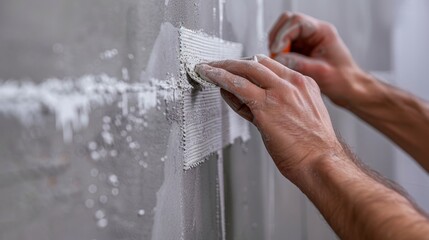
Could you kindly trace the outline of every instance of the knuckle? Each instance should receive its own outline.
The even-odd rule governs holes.
[[[315,80],[308,76],[305,76],[306,80],[307,83],[311,86],[317,86],[317,82],[316,84]]]
[[[317,70],[319,76],[323,77],[327,77],[329,74],[331,70],[331,69],[328,65],[322,64],[322,66],[321,64]]]
[[[307,83],[306,78],[306,77],[300,74],[296,74],[296,75],[292,77],[290,81],[295,87],[300,88],[305,87]]]
[[[288,18],[292,15],[294,14],[290,13],[292,12],[286,11],[281,14],[281,18]]]
[[[231,78],[231,82],[233,85],[233,87],[238,88],[245,88],[247,84],[247,81],[243,78],[238,76],[234,76],[232,77]]]
[[[244,102],[249,108],[250,109],[253,111],[260,109],[260,105],[261,105],[259,101],[252,99],[248,99],[250,100],[245,100]]]
[[[294,13],[294,21],[300,24],[305,24],[309,22],[310,18],[306,15],[300,13],[296,13],[295,15]]]
[[[266,90],[265,93],[265,104],[270,105],[275,105],[279,103],[281,98],[282,97],[279,97],[278,93],[274,91],[268,90]]]
[[[244,67],[247,69],[251,69],[257,67],[258,67],[258,63],[254,61],[249,61],[243,60],[241,63],[243,66]]]
[[[324,22],[322,26],[323,26],[324,30],[325,28],[327,32],[328,33],[332,35],[336,35],[337,33],[337,27],[336,29],[335,25],[332,24],[327,22]]]
[[[296,13],[293,15],[293,19],[299,21],[300,21],[306,18],[306,16],[300,13]]]
[[[299,14],[295,13],[293,14],[292,14],[290,18],[293,23],[294,23],[298,22],[302,20],[302,16]]]
[[[315,80],[313,78],[306,76],[306,79],[308,83],[308,85],[317,90],[321,90],[319,88],[319,86]]]

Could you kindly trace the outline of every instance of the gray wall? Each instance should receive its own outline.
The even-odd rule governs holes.
[[[199,167],[186,172],[182,171],[183,154],[177,108],[181,99],[159,97],[155,107],[140,109],[140,92],[132,91],[134,87],[149,83],[153,79],[163,82],[180,79],[178,52],[177,27],[182,26],[196,30],[201,29],[206,33],[245,44],[245,54],[249,55],[265,51],[264,33],[267,27],[264,17],[266,12],[272,23],[282,9],[283,2],[266,4],[262,1],[181,1],[177,0],[155,1],[13,1],[0,1],[0,73],[1,85],[0,145],[1,161],[0,176],[2,180],[0,202],[0,239],[221,239],[225,236],[222,190],[222,156],[214,156]],[[111,100],[84,105],[72,96],[80,90],[63,89],[62,83],[79,82],[88,74],[96,77],[105,76],[116,79],[120,83],[111,87],[117,90],[124,84],[131,90],[112,95],[99,94]],[[41,94],[32,95],[31,90],[45,89],[52,77],[59,86],[54,99],[48,100]],[[254,232],[258,232],[257,225],[264,226],[259,214],[265,214],[262,210],[254,212],[249,210],[256,223]],[[91,94],[80,93],[83,99],[95,99]],[[262,147],[255,134],[253,146]],[[262,178],[260,183],[252,181],[262,188],[266,182]],[[251,161],[256,163],[260,160],[256,154]],[[249,155],[240,154],[236,157],[244,159]],[[10,82],[15,95],[10,96]],[[250,189],[251,194],[258,194],[256,189]],[[256,166],[248,165],[258,174]],[[83,107],[66,111],[73,106]],[[69,129],[76,129],[70,137]],[[227,173],[227,179],[236,175]],[[229,200],[232,193],[226,192]],[[24,88],[18,86],[24,82]]]
[[[180,96],[173,91],[158,91],[155,99],[145,92],[134,91],[140,86],[147,88],[153,81],[170,84],[181,78],[179,66],[177,28],[183,26],[229,40],[243,43],[245,56],[266,52],[266,34],[280,13],[286,9],[304,12],[335,24],[359,63],[367,70],[391,74],[394,68],[404,63],[391,61],[397,49],[392,41],[394,6],[389,0],[366,1],[322,0],[206,0],[195,1],[167,0],[159,1],[137,0],[52,1],[48,0],[2,0],[0,6],[0,147],[0,239],[10,240],[103,239],[260,239],[334,239],[334,235],[317,211],[293,185],[281,176],[265,151],[257,130],[252,129],[252,139],[245,144],[240,141],[198,167],[186,172],[182,171],[183,153],[181,145],[179,112]],[[332,106],[327,101],[335,128],[357,154],[370,165],[387,176],[407,183],[415,170],[402,171],[395,165],[398,154],[390,142],[372,129],[349,114]],[[112,87],[115,93],[81,92],[74,89],[65,91],[61,83],[78,82],[88,73],[98,79],[102,75],[119,81]],[[47,99],[28,90],[47,82],[59,94],[53,99]],[[72,98],[77,91],[83,99],[95,100],[88,105]],[[71,138],[63,138],[70,128],[75,129]],[[142,107],[142,99],[150,102],[150,107]],[[422,193],[418,200],[423,203],[428,198]],[[424,186],[416,187],[412,181],[416,195]],[[66,111],[72,106],[84,106],[73,111]],[[394,41],[403,40],[399,30]],[[35,100],[43,102],[48,106],[35,105]],[[16,85],[26,82],[27,90]],[[401,83],[406,87],[406,77],[401,77]],[[421,86],[417,80],[411,89]],[[10,97],[11,89],[19,89]],[[406,158],[399,158],[403,167]],[[401,70],[400,77],[408,73]]]
[[[0,1],[0,77],[4,94],[8,93],[4,84],[21,82],[44,83],[51,77],[57,81],[76,80],[87,74],[98,76],[104,74],[125,84],[130,90],[114,96],[108,101],[92,103],[90,109],[77,109],[87,111],[88,123],[76,130],[71,140],[63,141],[63,126],[57,124],[59,116],[54,114],[64,111],[42,107],[34,119],[26,113],[22,116],[16,113],[32,103],[23,99],[0,97],[3,108],[0,117],[0,190],[0,240],[24,239],[218,239],[222,238],[222,225],[220,219],[220,201],[218,183],[218,161],[212,158],[200,167],[186,172],[182,171],[183,154],[181,146],[180,122],[177,117],[177,99],[171,98],[167,101],[158,96],[156,107],[146,109],[143,115],[139,110],[139,92],[133,92],[132,87],[144,84],[155,78],[162,82],[179,78],[179,72],[177,28],[181,25],[193,29],[203,29],[210,34],[219,35],[219,14],[213,15],[213,8],[218,8],[218,1],[206,1],[199,3],[188,1],[56,1],[45,0],[35,1]],[[113,145],[104,138],[106,131],[113,139]],[[57,102],[61,107],[66,108],[72,106],[67,102]],[[3,107],[12,102],[14,107],[10,109]],[[128,72],[129,78],[123,75],[124,68]]]

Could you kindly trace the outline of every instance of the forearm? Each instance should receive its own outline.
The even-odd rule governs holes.
[[[356,75],[356,80],[359,84],[349,103],[346,107],[356,115],[377,129],[388,137],[408,153],[427,171],[429,171],[429,149],[427,146],[427,140],[429,136],[429,105],[424,101],[416,97],[411,94],[384,83],[367,74],[361,73]]]
[[[341,239],[422,239],[429,237],[429,224],[425,216],[420,213],[407,198],[397,192],[391,184],[352,161],[351,157],[344,153],[326,156],[311,163],[294,177],[289,178],[309,197]]]

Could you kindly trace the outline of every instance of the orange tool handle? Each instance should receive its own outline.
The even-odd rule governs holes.
[[[289,53],[291,50],[291,44],[289,44],[283,49],[282,53]],[[272,53],[271,52],[270,57],[273,58],[277,57],[278,54],[274,53]]]

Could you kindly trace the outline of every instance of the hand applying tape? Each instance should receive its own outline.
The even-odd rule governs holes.
[[[256,55],[258,61],[234,60],[227,60],[196,65],[195,71],[204,79],[215,84],[220,87],[222,96],[226,102],[235,112],[255,125],[259,130],[270,154],[281,171],[286,175],[302,167],[304,162],[317,158],[317,152],[313,152],[314,146],[321,149],[327,149],[342,148],[338,142],[327,111],[322,100],[320,90],[314,80],[288,68],[270,58],[260,55]]]

